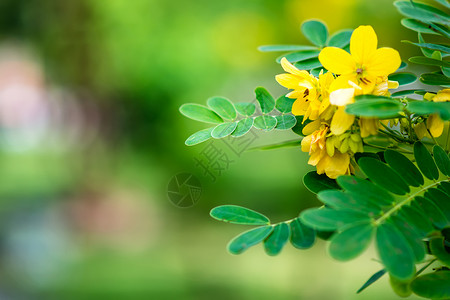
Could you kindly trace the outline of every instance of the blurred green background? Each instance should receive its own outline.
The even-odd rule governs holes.
[[[183,140],[203,126],[179,115],[178,107],[185,102],[205,103],[208,96],[219,95],[238,101],[254,101],[254,87],[263,86],[277,96],[285,91],[273,79],[281,70],[274,60],[278,54],[257,52],[257,46],[265,44],[306,44],[298,28],[303,20],[318,17],[327,23],[331,32],[364,24],[371,24],[378,34],[380,46],[390,46],[400,50],[404,58],[419,51],[400,43],[404,39],[415,40],[415,35],[400,26],[400,18],[390,0],[278,0],[218,1],[196,0],[71,0],[1,0],[0,8],[0,299],[388,299],[396,299],[384,278],[360,295],[354,293],[369,276],[380,269],[373,247],[361,257],[349,263],[338,263],[327,257],[325,243],[319,242],[313,249],[302,251],[287,246],[278,257],[267,257],[259,245],[240,256],[231,256],[225,249],[228,240],[247,228],[215,222],[208,215],[210,208],[223,204],[237,204],[258,210],[276,221],[294,218],[303,208],[319,204],[301,183],[302,176],[311,169],[306,163],[308,155],[295,148],[267,151],[248,151],[232,158],[233,162],[214,181],[194,162],[206,145],[186,147]],[[178,172],[190,172],[198,177],[202,185],[202,196],[195,207],[181,209],[172,204],[167,198],[167,184]],[[251,147],[295,139],[295,133],[258,133]],[[226,145],[216,141],[217,147],[226,152]]]

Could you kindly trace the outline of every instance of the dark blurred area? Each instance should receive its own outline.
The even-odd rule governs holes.
[[[252,0],[248,1],[164,0],[1,0],[0,8],[0,299],[356,299],[354,292],[380,265],[369,260],[375,256],[373,249],[354,262],[344,265],[327,258],[323,243],[311,250],[302,252],[289,247],[278,257],[267,257],[259,246],[238,257],[226,254],[226,241],[246,228],[217,222],[207,215],[212,207],[222,204],[242,205],[262,212],[276,222],[296,217],[301,210],[319,203],[302,185],[301,177],[312,168],[306,165],[307,155],[298,148],[230,153],[227,145],[217,141],[213,146],[230,155],[230,163],[213,178],[196,162],[208,145],[186,147],[183,140],[203,126],[181,116],[177,107],[186,102],[205,103],[209,96],[222,95],[236,102],[254,100],[253,89],[262,85],[277,96],[285,91],[273,79],[282,70],[274,61],[277,55],[257,52],[257,45],[307,43],[298,28],[303,20],[319,17],[328,24],[331,32],[364,24],[374,25],[381,46],[397,47],[406,58],[417,50],[399,43],[404,39],[415,40],[415,35],[400,26],[400,17],[390,1],[334,0]],[[171,178],[179,172],[191,172],[201,181],[202,196],[192,208],[179,208],[168,200],[167,186]],[[245,149],[297,138],[294,133],[256,133]],[[357,299],[375,299],[392,296],[385,280]]]

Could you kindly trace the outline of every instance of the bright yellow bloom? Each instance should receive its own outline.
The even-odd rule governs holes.
[[[346,152],[342,153],[338,147],[343,147],[339,137],[335,136],[327,137],[329,133],[329,129],[327,125],[321,123],[319,119],[306,125],[303,130],[303,134],[309,134],[302,140],[301,145],[302,151],[309,153],[310,157],[308,164],[315,166],[319,175],[324,173],[331,178],[336,178],[341,175],[350,174],[351,169],[350,162],[350,153]],[[348,145],[346,151],[351,150]],[[357,150],[358,146],[353,148]]]
[[[286,58],[282,58],[281,65],[287,73],[276,75],[276,79],[279,84],[293,91],[286,95],[288,98],[297,99],[292,106],[292,113],[295,115],[305,115],[304,120],[309,119],[313,120],[317,119],[319,115],[320,103],[318,99],[319,95],[317,90],[318,84],[318,79],[311,75],[306,70],[299,70],[290,63]]]
[[[439,114],[431,114],[426,121],[426,125],[423,123],[418,124],[414,128],[419,139],[423,138],[425,136],[429,137],[428,130],[433,137],[438,137],[442,135],[444,128],[444,121],[440,118]],[[442,89],[437,94],[431,93],[426,93],[424,96],[424,100],[436,102],[450,102],[450,89]]]
[[[360,118],[359,123],[360,127],[361,137],[363,138],[367,137],[371,135],[375,135],[378,133],[379,123],[380,123],[378,119],[376,118]]]
[[[394,72],[399,68],[401,61],[398,51],[391,48],[381,48],[377,49],[377,38],[376,34],[371,26],[360,26],[352,33],[350,44],[350,54],[344,50],[336,47],[327,47],[322,50],[319,55],[319,59],[321,63],[326,69],[335,74],[341,75],[337,80],[336,85],[346,85],[349,80],[361,87],[364,93],[370,93],[373,89],[376,83],[377,77],[384,77]]]

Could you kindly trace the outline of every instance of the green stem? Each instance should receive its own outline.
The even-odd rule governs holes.
[[[375,220],[375,225],[377,226],[381,224],[384,220],[388,218],[394,213],[414,199],[417,195],[425,191],[430,188],[434,187],[440,183],[440,180],[439,182],[435,182],[417,191],[405,199],[398,203],[377,220]]]

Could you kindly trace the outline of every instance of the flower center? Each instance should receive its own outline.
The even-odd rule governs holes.
[[[360,75],[363,73],[363,69],[361,68],[357,68],[356,71],[357,74]]]

